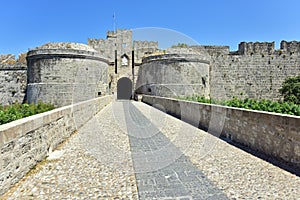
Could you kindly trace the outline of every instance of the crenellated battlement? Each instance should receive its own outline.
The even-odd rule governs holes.
[[[158,48],[158,42],[156,41],[143,41],[137,40],[139,41],[133,41],[134,48],[135,47],[140,47],[140,46],[152,48],[153,47]]]
[[[296,53],[300,53],[300,42],[296,41],[292,41],[288,42],[283,40],[280,44],[280,49],[275,49],[275,42],[242,42],[239,44],[238,51],[234,54],[241,55],[259,55],[257,54],[265,55],[278,54],[287,53],[291,54]]]
[[[267,54],[273,54],[275,50],[275,42],[241,42],[238,47],[238,54],[243,55],[263,54],[269,55]]]
[[[251,55],[272,55],[291,54],[289,55],[296,54],[294,53],[299,54],[300,52],[300,42],[298,41],[292,41],[288,42],[283,40],[280,44],[280,49],[275,49],[275,42],[243,42],[239,43],[237,51],[230,51],[229,46],[224,46],[204,45],[200,45],[202,46],[200,47],[205,49],[210,55],[218,54],[233,55],[242,55],[240,56],[246,55],[244,56]],[[196,49],[200,46],[191,46]]]
[[[107,31],[106,37],[107,39],[111,38],[115,38],[121,35],[127,34],[132,35],[132,30],[126,29],[118,29],[115,31]]]
[[[292,41],[288,42],[283,40],[284,41],[281,41],[280,45],[280,49],[285,52],[290,53],[300,53],[300,42],[298,41]]]

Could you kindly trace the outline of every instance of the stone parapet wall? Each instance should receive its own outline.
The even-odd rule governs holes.
[[[203,46],[192,46],[191,48],[195,49],[197,51],[199,49],[203,51],[203,50],[207,51],[207,53],[211,55],[213,54],[220,53],[224,54],[228,54],[230,53],[229,50],[229,46],[215,46],[209,45],[211,46],[205,45]]]
[[[21,179],[29,170],[46,157],[51,150],[56,148],[58,144],[62,143],[64,141],[73,133],[113,100],[113,96],[105,96],[94,99],[63,107],[50,111],[25,118],[5,124],[0,126],[0,195],[2,194]]]
[[[238,51],[240,55],[245,55],[262,54],[270,54],[274,53],[274,50],[275,42],[242,42],[239,44],[239,48]]]
[[[298,116],[285,115],[281,114],[235,108],[216,105],[206,104],[167,98],[144,95],[142,99],[143,102],[161,108],[168,113],[193,125],[209,132],[218,137],[220,135],[227,138],[232,141],[243,145],[251,149],[265,154],[278,160],[291,165],[299,170],[300,168],[300,117]]]
[[[290,53],[290,54],[297,53],[299,54],[300,52],[300,42],[298,41],[292,41],[288,42],[286,41],[281,41],[280,45],[280,49],[283,51]]]

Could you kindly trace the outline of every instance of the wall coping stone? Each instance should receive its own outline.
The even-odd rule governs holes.
[[[244,111],[252,112],[260,114],[266,114],[278,116],[289,117],[293,118],[300,119],[300,116],[291,115],[287,114],[284,114],[272,112],[263,111],[247,109],[234,107],[227,106],[215,104],[203,103],[193,101],[177,99],[169,97],[152,96],[150,95],[142,95],[146,97],[165,99],[173,101],[176,101],[188,103],[194,103],[202,105],[206,105],[214,107],[218,107],[223,108],[235,110]]]
[[[0,148],[14,139],[15,139],[24,135],[39,128],[58,120],[66,115],[71,114],[74,107],[79,107],[97,100],[110,96],[112,95],[108,95],[106,96],[100,97],[93,99],[88,100],[73,104],[58,108],[42,113],[41,113],[24,118],[17,120],[1,125],[0,126]]]
[[[26,58],[28,63],[29,60],[36,59],[44,59],[61,58],[75,58],[86,59],[104,61],[102,62],[108,63],[108,59],[103,57],[97,52],[84,50],[70,49],[35,49],[29,51]]]

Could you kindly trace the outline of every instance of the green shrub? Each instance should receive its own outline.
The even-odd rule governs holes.
[[[288,102],[292,102],[295,104],[300,104],[300,75],[298,75],[298,76],[286,78],[282,85],[282,86],[279,91],[282,95],[284,97],[284,101]]]
[[[202,96],[193,95],[195,96],[182,97],[178,97],[178,99],[193,101],[203,103],[209,103],[227,106],[247,109],[265,111],[270,112],[274,112],[278,113],[285,114],[300,116],[300,105],[298,105],[292,102],[277,102],[269,100],[264,100],[264,99],[260,101],[253,99],[239,99],[235,97],[234,97],[230,100],[219,101],[210,99],[206,99]]]
[[[33,115],[44,112],[54,109],[54,106],[50,104],[45,104],[39,101],[37,105],[31,104],[15,104],[7,106],[0,106],[0,125],[3,124],[16,120]]]

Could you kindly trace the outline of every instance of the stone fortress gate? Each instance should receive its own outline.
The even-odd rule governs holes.
[[[40,101],[52,103],[58,106],[62,106],[103,95],[117,93],[117,84],[119,79],[125,77],[132,81],[132,90],[139,93],[168,97],[169,96],[191,95],[195,94],[209,98],[223,100],[234,97],[245,98],[279,100],[281,97],[278,91],[285,78],[298,75],[300,70],[300,41],[282,41],[279,49],[275,49],[274,42],[240,42],[237,51],[230,51],[229,46],[194,46],[170,48],[165,50],[159,50],[157,41],[134,41],[132,37],[132,30],[119,29],[115,31],[108,31],[105,39],[88,39],[88,44],[68,43],[49,43],[31,50],[27,54],[27,60],[15,60],[13,55],[0,55],[0,81],[4,82],[0,88],[0,100],[3,105],[19,102],[35,102]]]
[[[89,39],[88,45],[75,43],[49,43],[28,52],[26,62],[20,56],[17,61],[12,55],[0,56],[0,99],[2,106],[16,101],[34,103],[40,101],[53,104],[60,108],[16,121],[0,126],[0,196],[24,176],[33,167],[73,133],[78,132],[66,143],[67,147],[57,162],[47,162],[50,166],[38,172],[45,172],[38,179],[35,173],[29,181],[30,189],[18,190],[33,198],[32,194],[58,195],[65,189],[63,196],[77,194],[82,197],[82,186],[88,185],[93,193],[95,188],[109,188],[109,192],[100,191],[103,198],[110,194],[120,194],[108,187],[113,185],[128,194],[126,183],[135,188],[135,197],[159,199],[219,199],[224,196],[223,192],[233,198],[263,198],[270,199],[270,194],[277,198],[281,195],[290,199],[299,199],[299,178],[245,153],[227,143],[196,129],[201,128],[216,136],[222,135],[229,143],[236,143],[250,148],[252,152],[261,152],[295,166],[298,174],[300,165],[300,134],[299,116],[284,115],[215,105],[189,102],[165,97],[172,97],[197,94],[214,99],[229,99],[233,97],[278,100],[280,96],[278,90],[286,77],[300,75],[300,42],[295,41],[287,42],[282,40],[280,49],[276,50],[273,42],[240,43],[238,51],[229,51],[229,46],[200,46],[178,47],[160,51],[157,42],[132,41],[131,30],[119,30],[107,33],[107,39]],[[130,99],[131,86],[136,93],[145,94],[140,102],[122,101],[114,102],[114,95],[109,95],[120,89],[117,93],[118,99]],[[90,150],[85,154],[86,146],[91,147],[101,162],[95,162]],[[197,127],[196,128],[172,118],[164,113],[173,115]],[[133,169],[121,171],[114,170],[124,167],[124,163]],[[69,182],[71,170],[77,180]],[[147,104],[165,111],[163,112],[150,108]],[[118,180],[110,181],[117,174]],[[89,143],[85,143],[83,139],[87,139]],[[226,173],[210,173],[223,171]],[[49,177],[49,171],[54,173]],[[84,159],[77,159],[79,155]],[[208,195],[203,197],[204,191]]]

